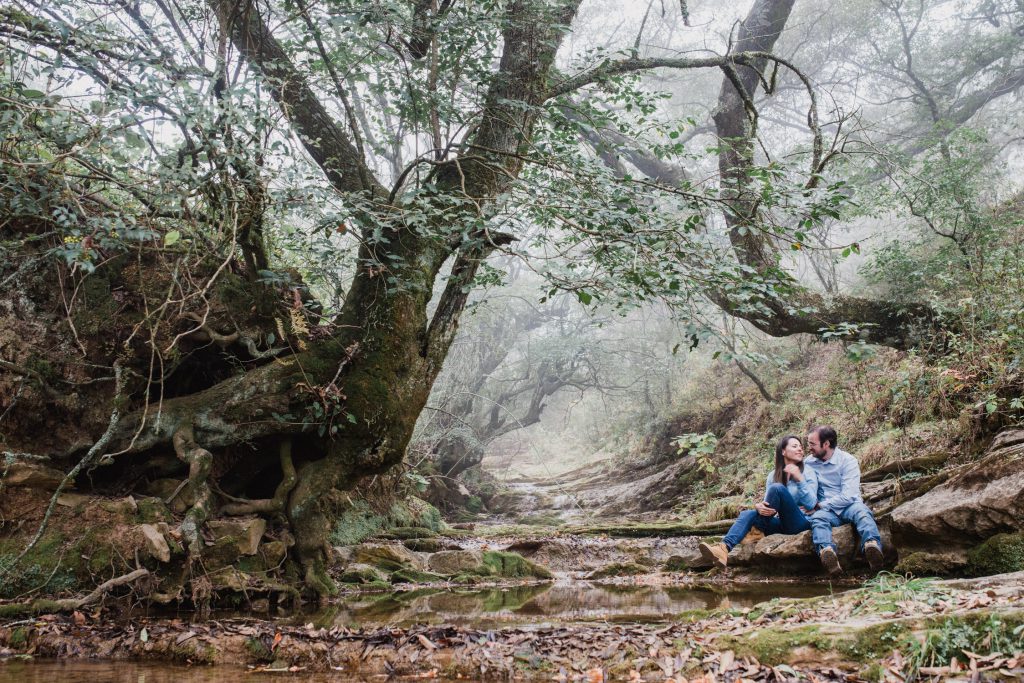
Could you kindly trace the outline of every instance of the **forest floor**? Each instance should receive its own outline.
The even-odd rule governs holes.
[[[154,616],[116,617],[105,610],[43,615],[0,625],[0,652],[7,657],[140,659],[278,672],[334,671],[365,677],[580,680],[763,681],[803,679],[812,681],[911,680],[916,677],[973,680],[1019,680],[1024,673],[1020,634],[1024,620],[1024,572],[972,580],[910,580],[885,574],[855,589],[809,598],[775,598],[753,606],[689,610],[664,621],[530,623],[489,628],[447,624],[352,628],[315,614],[268,618],[235,615],[202,621]],[[620,587],[644,579],[635,578],[616,580]]]

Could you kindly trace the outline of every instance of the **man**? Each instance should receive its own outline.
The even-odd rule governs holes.
[[[827,426],[817,426],[810,431],[807,438],[807,445],[812,457],[806,459],[805,466],[812,469],[817,476],[819,488],[817,508],[810,518],[813,542],[822,564],[831,577],[842,572],[832,535],[832,528],[847,523],[853,523],[860,538],[862,550],[873,572],[880,570],[884,563],[880,535],[871,510],[864,504],[860,491],[860,469],[857,460],[850,454],[837,447],[837,434],[834,428]]]

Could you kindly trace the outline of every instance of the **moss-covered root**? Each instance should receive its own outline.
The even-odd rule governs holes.
[[[38,599],[28,603],[20,603],[0,605],[0,618],[10,618],[65,611],[74,611],[97,602],[112,589],[129,584],[150,574],[146,568],[139,568],[127,574],[113,578],[99,585],[89,594],[80,598],[69,598],[58,600]]]
[[[282,479],[275,490],[273,497],[269,499],[247,500],[241,500],[235,499],[221,508],[221,512],[227,515],[276,514],[284,511],[289,495],[297,483],[297,477],[292,457],[292,439],[286,439],[281,442],[280,449],[280,464],[282,472]]]
[[[191,422],[186,422],[175,431],[172,441],[177,457],[189,465],[188,481],[195,495],[195,502],[186,513],[180,526],[180,530],[187,543],[190,560],[195,561],[201,556],[203,544],[199,531],[208,518],[212,504],[212,493],[208,484],[208,478],[212,465],[213,458],[211,453],[196,443]]]
[[[326,493],[340,484],[349,477],[349,459],[344,457],[344,453],[332,450],[326,457],[306,464],[299,470],[296,484],[289,497],[287,512],[296,541],[294,549],[303,568],[306,588],[322,601],[338,593],[338,588],[328,574],[327,567],[331,552],[329,541],[331,525],[321,506],[321,502]]]

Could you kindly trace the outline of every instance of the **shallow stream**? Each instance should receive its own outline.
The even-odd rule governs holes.
[[[729,586],[699,587],[600,584],[576,581],[484,588],[425,588],[404,592],[358,595],[343,599],[323,610],[300,618],[319,627],[343,626],[347,627],[410,626],[416,624],[448,624],[483,629],[532,624],[561,624],[579,622],[651,622],[668,621],[690,610],[750,607],[777,597],[800,598],[829,594],[827,584],[755,583]]]
[[[629,623],[670,621],[691,610],[752,607],[777,597],[801,598],[828,594],[827,584],[761,583],[708,587],[601,584],[566,580],[550,583],[472,589],[424,588],[400,592],[347,596],[324,610],[277,618],[292,623],[312,623],[317,627],[377,628],[382,626],[405,627],[417,624],[448,624],[486,630],[512,626],[555,625],[603,622]],[[239,667],[217,666],[184,667],[166,663],[65,661],[12,659],[0,661],[0,683],[96,683],[109,681],[139,683],[198,683],[282,680],[316,683],[331,681],[382,681],[382,677],[357,678],[348,672],[311,673],[307,672],[258,673]],[[243,617],[264,619],[268,617],[221,612],[214,618]]]

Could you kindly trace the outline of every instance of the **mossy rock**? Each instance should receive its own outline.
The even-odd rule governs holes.
[[[551,571],[545,567],[529,560],[517,553],[502,551],[483,551],[483,565],[489,571],[490,575],[506,578],[528,578],[549,579],[553,578]]]
[[[423,562],[421,558],[403,546],[390,544],[363,544],[355,548],[352,559],[359,563],[371,565],[388,572],[392,572],[410,568],[420,570],[424,569]]]
[[[680,555],[671,555],[662,566],[662,570],[668,572],[680,572],[687,571],[691,569],[698,569],[705,568],[706,563],[702,559]]]
[[[474,574],[464,573],[449,578],[449,582],[461,585],[476,585],[484,582],[486,579],[479,574]]]
[[[436,538],[415,538],[403,541],[403,545],[410,550],[417,552],[433,553],[438,552],[447,548],[445,544]]]
[[[725,650],[732,650],[740,657],[753,656],[762,664],[772,665],[785,664],[792,658],[795,650],[808,647],[816,648],[829,645],[816,626],[804,626],[795,629],[787,630],[768,628],[748,635],[736,636],[725,636],[715,640],[716,649]]]
[[[966,554],[961,551],[939,552],[938,553],[919,551],[903,556],[893,570],[898,574],[909,574],[920,577],[929,576],[940,576],[958,572],[963,569],[968,562]]]
[[[173,518],[171,512],[162,499],[155,497],[143,497],[136,500],[138,520],[143,523],[155,524],[161,522],[171,522]]]
[[[373,510],[365,500],[355,500],[350,508],[341,513],[335,522],[330,538],[331,544],[339,546],[355,545],[378,533],[384,528],[386,521],[385,517]]]
[[[404,540],[413,539],[426,539],[435,538],[438,536],[437,532],[425,527],[411,526],[405,526],[401,527],[394,527],[378,536],[388,539]]]
[[[375,568],[371,566],[363,564],[353,564],[346,568],[338,577],[338,581],[342,583],[357,584],[367,584],[384,580],[384,576]]]
[[[978,576],[1006,573],[1024,570],[1024,532],[997,534],[972,550],[968,554],[968,571],[971,575]]]
[[[589,573],[585,578],[592,580],[614,577],[644,574],[649,572],[649,568],[635,563],[613,563],[600,568]]]
[[[213,544],[202,549],[203,565],[210,571],[215,571],[234,564],[238,559],[240,555],[238,548],[238,541],[235,537],[229,536],[225,536],[215,540]]]
[[[446,577],[432,572],[423,571],[412,569],[403,569],[393,573],[390,578],[392,583],[408,583],[413,584],[432,583],[446,580]]]

